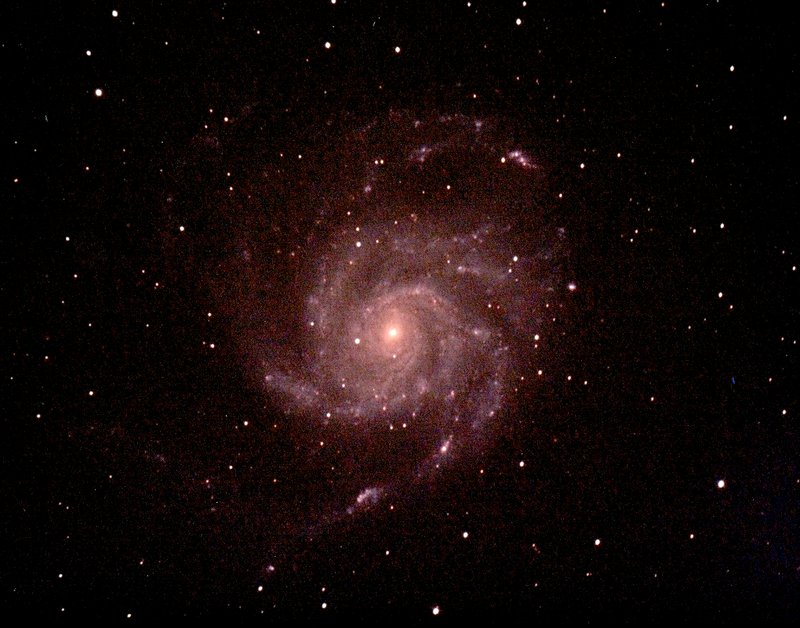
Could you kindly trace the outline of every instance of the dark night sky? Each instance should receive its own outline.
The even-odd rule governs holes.
[[[797,393],[798,22],[785,9],[741,2],[314,2],[93,2],[8,6],[0,10],[3,93],[3,429],[0,606],[30,616],[146,620],[157,617],[310,619],[406,617],[414,621],[516,616],[533,620],[639,620],[667,617],[786,622],[800,611],[800,466]],[[379,339],[384,314],[403,324],[400,340]],[[386,415],[371,399],[398,389],[405,395]],[[372,312],[354,345],[348,333]]]

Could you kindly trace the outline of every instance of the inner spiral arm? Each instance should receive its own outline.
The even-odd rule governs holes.
[[[494,398],[505,357],[502,328],[494,327],[482,305],[486,294],[494,291],[493,281],[503,275],[485,271],[490,262],[476,258],[471,242],[457,238],[449,239],[447,250],[412,230],[403,238],[383,243],[377,237],[371,251],[368,245],[355,246],[357,253],[334,256],[329,272],[320,281],[321,288],[309,300],[309,314],[314,331],[311,357],[324,396],[340,415],[367,419],[392,418],[399,414],[414,415],[423,408],[436,406],[435,415],[442,426],[465,419],[477,420],[478,407]]]

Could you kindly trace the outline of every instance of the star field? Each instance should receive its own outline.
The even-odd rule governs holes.
[[[529,619],[533,621],[645,621],[657,618],[789,623],[800,602],[800,444],[797,433],[797,80],[796,24],[787,11],[728,2],[642,4],[466,1],[425,4],[316,0],[281,8],[252,3],[88,3],[37,10],[15,4],[5,8],[0,48],[6,78],[3,183],[4,403],[2,607],[23,618],[148,622],[157,617],[251,621]]]

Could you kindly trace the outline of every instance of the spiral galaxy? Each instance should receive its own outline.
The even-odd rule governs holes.
[[[440,116],[422,120],[408,114],[393,113],[326,145],[316,156],[314,167],[292,174],[280,169],[250,177],[245,203],[226,201],[220,213],[226,225],[235,224],[211,283],[227,311],[246,371],[272,406],[300,426],[290,437],[301,440],[318,429],[336,454],[313,453],[304,461],[314,473],[334,474],[329,483],[340,486],[347,512],[371,506],[410,478],[425,479],[445,462],[486,450],[502,430],[535,368],[559,299],[565,231],[553,218],[547,178],[533,152],[517,143],[498,122],[462,116]]]

